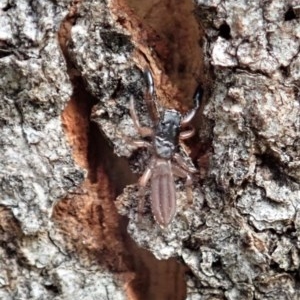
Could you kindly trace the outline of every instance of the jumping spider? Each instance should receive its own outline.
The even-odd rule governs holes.
[[[139,216],[144,206],[145,188],[151,178],[151,204],[152,212],[157,223],[162,227],[167,227],[173,219],[176,213],[176,202],[175,187],[173,175],[186,179],[186,186],[192,185],[192,174],[197,172],[195,168],[188,165],[180,154],[176,152],[179,140],[184,140],[194,136],[195,130],[189,124],[199,109],[203,91],[199,86],[194,94],[194,108],[183,116],[177,111],[173,109],[164,109],[161,114],[157,108],[158,104],[156,100],[153,77],[150,71],[146,68],[145,75],[148,86],[145,100],[153,123],[153,128],[145,127],[141,126],[136,112],[133,97],[130,100],[130,114],[136,129],[141,137],[151,137],[152,141],[151,143],[145,140],[136,140],[132,142],[139,148],[148,148],[152,153],[152,157],[145,171],[139,180],[140,192],[141,199],[139,203]],[[190,129],[180,132],[180,128],[185,128],[189,125]]]

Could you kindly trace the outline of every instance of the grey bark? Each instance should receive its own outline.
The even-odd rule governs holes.
[[[1,129],[0,144],[0,224],[0,299],[127,299],[121,282],[102,266],[92,261],[81,262],[67,248],[67,242],[58,226],[53,222],[51,217],[55,204],[69,193],[74,192],[82,183],[85,171],[74,164],[70,147],[67,143],[61,120],[61,114],[72,94],[73,88],[67,73],[66,63],[58,42],[57,33],[63,20],[68,12],[69,1],[62,1],[58,4],[52,1],[28,1],[0,1],[0,97],[1,101],[0,118]]]
[[[211,84],[206,87],[206,103],[202,115],[214,124],[210,133],[212,150],[209,154],[209,165],[206,178],[193,182],[193,204],[187,207],[184,184],[177,180],[178,211],[175,220],[164,231],[155,224],[148,205],[142,221],[137,223],[138,185],[128,185],[116,202],[119,213],[129,217],[128,232],[138,245],[151,251],[158,259],[179,258],[190,270],[187,276],[187,299],[300,299],[298,271],[299,265],[300,138],[299,133],[300,28],[296,1],[221,1],[196,1],[196,13],[205,31],[204,45],[205,68],[210,70]],[[14,3],[7,1],[0,2],[0,38],[1,44],[0,75],[1,114],[0,225],[0,299],[75,299],[106,299],[125,299],[130,297],[123,284],[113,273],[88,257],[83,262],[72,252],[58,226],[51,218],[54,207],[60,200],[76,190],[86,177],[87,170],[75,164],[61,124],[61,114],[73,92],[73,86],[67,73],[66,58],[61,51],[56,34],[68,12],[68,1],[44,1],[34,2],[25,0]],[[87,91],[96,98],[91,117],[112,144],[117,155],[130,158],[132,170],[141,174],[150,158],[148,153],[136,151],[127,141],[137,136],[128,112],[128,101],[131,96],[142,101],[144,84],[141,68],[132,57],[138,46],[133,41],[131,33],[111,11],[114,1],[94,1],[81,2],[68,46],[69,59],[85,82]],[[142,123],[149,124],[143,107],[139,107]],[[198,132],[201,140],[204,132]]]

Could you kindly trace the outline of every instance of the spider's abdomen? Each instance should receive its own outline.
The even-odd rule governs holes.
[[[151,205],[153,214],[157,223],[162,227],[166,227],[170,224],[174,217],[176,213],[176,199],[174,179],[172,173],[171,164],[169,160],[158,160],[156,163],[155,168],[153,168],[153,173],[151,179]]]

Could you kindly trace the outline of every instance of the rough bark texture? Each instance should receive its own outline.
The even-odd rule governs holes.
[[[132,0],[52,1],[6,1],[0,2],[0,142],[0,299],[259,299],[299,299],[300,159],[300,120],[299,116],[300,46],[299,6],[296,0],[242,1],[196,1],[195,7],[191,1],[136,1]],[[138,188],[135,182],[149,162],[149,153],[135,149],[129,141],[138,137],[127,109],[130,97],[135,97],[141,122],[148,125],[149,121],[142,99],[145,86],[142,71],[147,65],[152,69],[159,101],[162,105],[184,111],[192,106],[192,94],[200,81],[205,90],[205,103],[194,121],[199,134],[187,145],[181,145],[182,152],[187,153],[200,171],[193,184],[193,204],[187,205],[184,183],[177,179],[178,213],[170,226],[163,230],[155,223],[150,210],[148,192],[143,222],[137,222]]]

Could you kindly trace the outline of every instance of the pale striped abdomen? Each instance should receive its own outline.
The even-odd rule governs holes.
[[[174,180],[171,167],[171,163],[169,160],[159,159],[152,170],[151,185],[151,201],[152,211],[155,218],[158,223],[163,227],[168,226],[173,219],[176,212],[176,197]]]

